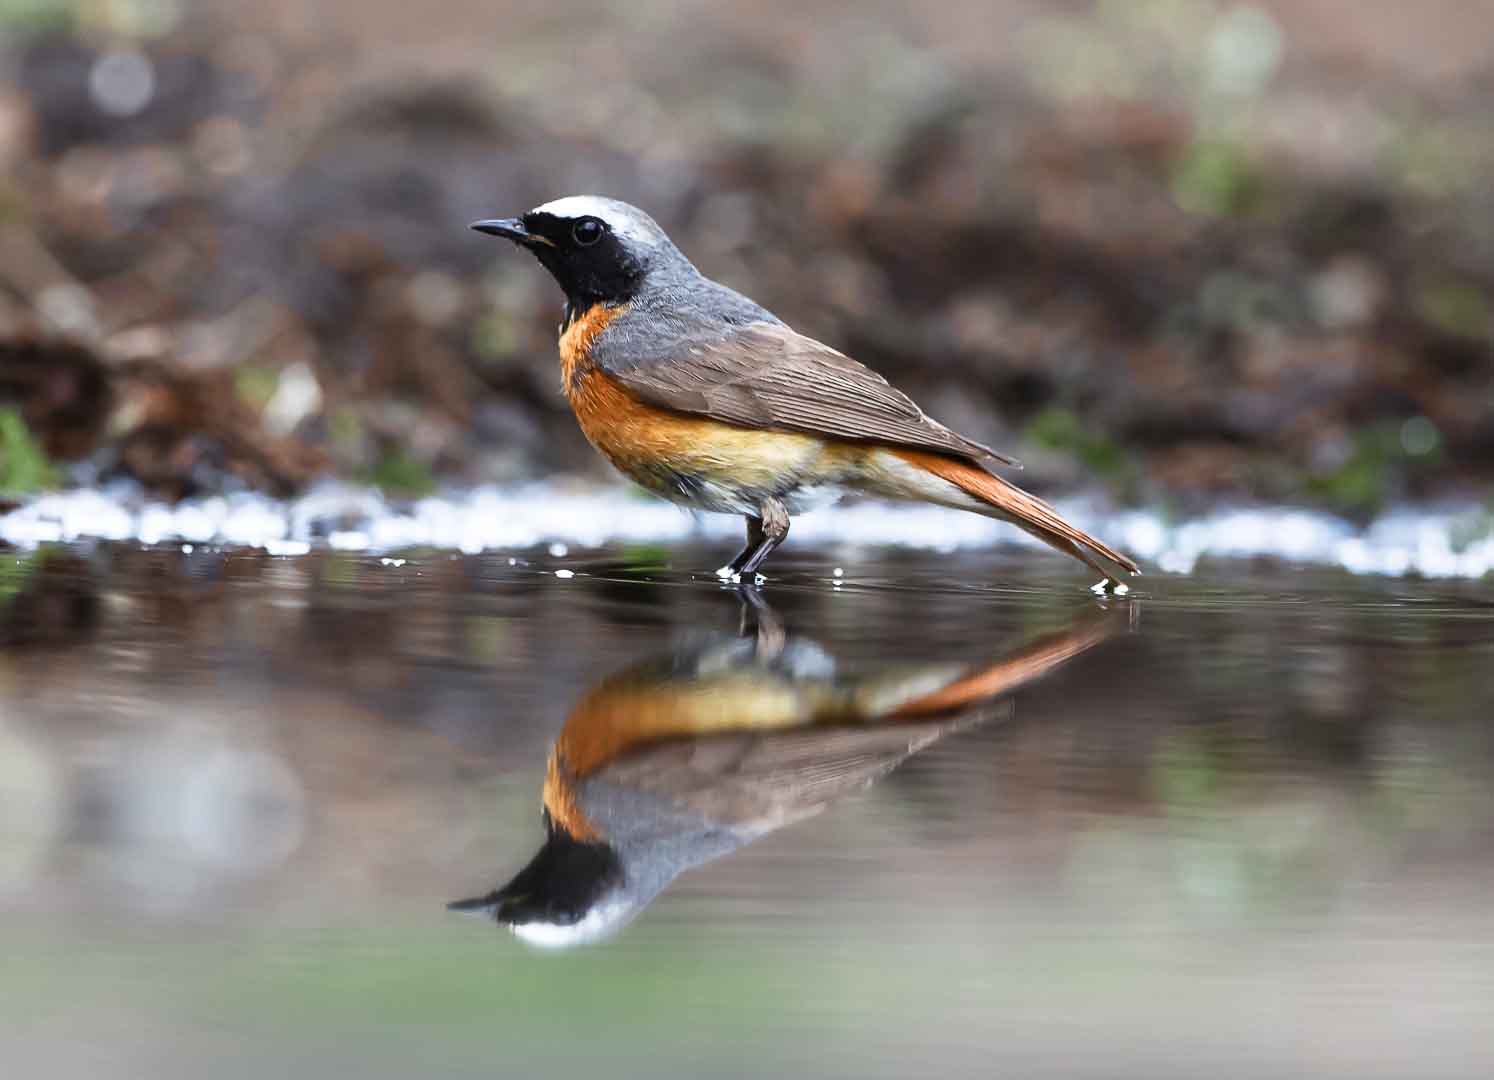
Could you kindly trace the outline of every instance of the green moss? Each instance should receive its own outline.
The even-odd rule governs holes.
[[[240,367],[235,373],[234,378],[235,391],[238,398],[258,412],[262,410],[273,397],[279,383],[279,372],[269,368],[254,366]]]
[[[329,418],[329,437],[336,452],[345,456],[352,456],[361,451],[365,435],[363,419],[355,409],[345,406],[334,409]]]
[[[624,548],[623,561],[628,570],[634,572],[657,571],[667,569],[669,562],[669,550],[667,546],[659,544],[632,544]]]
[[[0,611],[4,610],[23,589],[30,578],[41,566],[45,557],[42,549],[23,555],[0,555]]]
[[[18,411],[9,407],[0,409],[0,493],[8,495],[25,495],[56,487],[60,481],[58,472],[32,434]]]
[[[77,0],[0,0],[0,29],[12,33],[38,34],[66,29],[74,24],[78,7]]]
[[[1375,512],[1383,507],[1389,495],[1392,482],[1409,468],[1436,463],[1441,460],[1441,436],[1426,418],[1416,417],[1403,423],[1389,422],[1378,424],[1356,433],[1352,451],[1342,464],[1310,479],[1308,485],[1310,492],[1331,503],[1337,509],[1348,512]]]
[[[1440,279],[1423,283],[1416,289],[1413,299],[1414,308],[1422,319],[1444,333],[1472,340],[1486,340],[1494,333],[1494,312],[1487,297],[1474,286],[1458,281]]]
[[[437,487],[437,481],[429,465],[412,456],[401,447],[387,452],[373,468],[367,477],[368,482],[374,484],[387,494],[402,497],[419,497],[433,493]]]
[[[1173,195],[1181,207],[1191,212],[1222,217],[1244,216],[1258,208],[1262,202],[1263,188],[1261,177],[1238,145],[1219,139],[1198,139],[1189,145],[1174,166],[1172,178]]]
[[[1100,477],[1120,495],[1127,495],[1135,485],[1135,473],[1132,461],[1119,444],[1105,436],[1094,433],[1073,411],[1057,406],[1049,406],[1029,422],[1024,433],[1026,439],[1048,449],[1070,454],[1082,463],[1088,471]]]
[[[1443,198],[1465,190],[1478,181],[1481,173],[1474,144],[1464,134],[1449,126],[1440,126],[1426,118],[1409,116],[1402,119],[1402,129],[1388,147],[1387,171],[1407,190],[1423,197]]]

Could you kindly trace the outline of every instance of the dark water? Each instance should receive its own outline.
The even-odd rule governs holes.
[[[642,549],[577,558],[408,555],[404,565],[329,553],[297,557],[105,547],[0,555],[0,1057],[5,1075],[120,1076],[894,1075],[1149,1076],[1486,1076],[1494,1065],[1494,595],[1487,585],[1437,585],[1238,564],[1149,580],[1130,600],[1098,604],[1058,559],[872,554],[856,560],[782,559],[761,608],[675,566],[716,566],[720,552]],[[577,811],[593,834],[632,836],[620,876],[664,887],[606,942],[563,951],[535,949],[487,920],[447,912],[447,902],[489,894],[527,864],[545,839],[539,809],[550,746],[561,732],[593,759],[589,802]]]

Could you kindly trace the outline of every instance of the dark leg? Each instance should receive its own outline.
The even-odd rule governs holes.
[[[767,557],[789,534],[790,520],[787,510],[781,501],[773,497],[766,497],[759,505],[761,515],[759,526],[762,538],[758,545],[741,565],[739,572],[744,579],[754,575]]]
[[[731,562],[716,571],[717,576],[729,581],[753,584],[757,570],[766,558],[789,534],[789,517],[786,507],[776,497],[766,497],[759,504],[759,516],[746,516],[747,530],[747,545]]]
[[[786,640],[786,632],[783,622],[755,587],[738,586],[737,593],[741,603],[740,632],[742,636],[755,638],[757,661],[768,662],[780,655]]]
[[[746,516],[746,546],[727,564],[716,571],[718,577],[730,580],[739,575],[746,562],[764,541],[763,520],[754,516]]]

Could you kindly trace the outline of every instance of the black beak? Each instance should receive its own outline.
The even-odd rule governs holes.
[[[621,863],[615,851],[602,842],[579,841],[558,830],[551,833],[529,863],[506,884],[486,895],[451,902],[447,909],[460,913],[486,916],[506,925],[540,920],[563,923],[576,921],[610,887],[623,880]]]
[[[486,916],[496,918],[505,898],[499,890],[484,896],[451,902],[447,904],[447,909],[451,911],[466,914]]]
[[[539,238],[530,232],[519,218],[493,219],[476,221],[469,226],[474,230],[489,235],[503,237],[520,244],[527,244]]]

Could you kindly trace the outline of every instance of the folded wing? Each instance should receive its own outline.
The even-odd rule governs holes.
[[[882,376],[852,359],[779,323],[748,324],[724,337],[685,343],[662,362],[606,370],[630,391],[649,404],[747,427],[799,432],[854,442],[869,442],[947,454],[977,462],[1015,465],[1015,461],[930,419],[910,398],[888,384]]]

